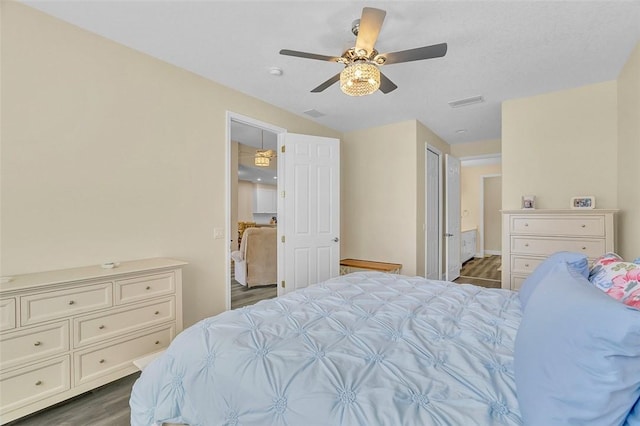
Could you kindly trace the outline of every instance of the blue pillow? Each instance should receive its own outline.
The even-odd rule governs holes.
[[[590,284],[587,279],[564,263],[560,263],[544,276],[531,296],[516,337],[514,359],[514,367],[517,395],[524,424],[549,426],[574,424],[584,426],[622,425],[640,396],[640,311],[617,301]]]
[[[625,426],[636,426],[640,425],[640,400],[638,400],[634,406],[626,420]]]
[[[566,263],[577,271],[587,279],[589,275],[589,268],[587,256],[583,254],[563,251],[554,253],[544,260],[524,281],[519,291],[519,296],[521,303],[522,310],[524,310],[531,295],[542,279],[559,263]]]

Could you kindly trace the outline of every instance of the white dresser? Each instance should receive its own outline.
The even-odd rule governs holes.
[[[527,276],[548,256],[559,251],[583,252],[591,261],[608,251],[614,251],[615,225],[615,210],[521,210],[503,211],[502,276],[502,288],[518,290]]]
[[[8,422],[138,371],[131,361],[165,348],[182,328],[182,267],[187,263],[173,259],[158,258],[119,263],[114,269],[103,269],[100,265],[16,276],[8,282],[0,284],[0,424]]]

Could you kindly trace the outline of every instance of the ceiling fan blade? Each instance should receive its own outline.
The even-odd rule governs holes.
[[[323,91],[335,83],[340,80],[340,73],[338,73],[312,90],[310,91],[313,93],[318,93]]]
[[[370,54],[374,48],[375,43],[377,39],[386,14],[384,10],[373,8],[365,7],[362,12],[355,47],[357,51],[361,49],[366,50],[367,54]]]
[[[279,53],[283,55],[312,59],[326,61],[334,62],[338,62],[339,58],[330,56],[316,54],[292,50],[282,49]]]
[[[379,90],[385,94],[386,94],[396,89],[398,87],[393,82],[382,73],[380,73],[380,85]]]
[[[447,43],[441,43],[439,44],[412,49],[380,55],[386,57],[385,65],[435,58],[441,57],[445,55],[447,51]]]

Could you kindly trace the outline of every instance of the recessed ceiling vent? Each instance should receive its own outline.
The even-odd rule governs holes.
[[[467,106],[475,104],[484,102],[484,97],[482,96],[473,96],[475,97],[471,97],[453,101],[447,103],[451,106],[449,107],[455,108]]]
[[[304,113],[314,118],[317,118],[325,116],[325,114],[318,111],[314,109],[312,109],[304,111]]]

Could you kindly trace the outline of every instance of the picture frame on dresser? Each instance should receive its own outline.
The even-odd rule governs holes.
[[[521,205],[522,209],[526,210],[531,209],[535,209],[535,195],[523,195],[521,201]]]
[[[577,197],[572,197],[570,205],[572,209],[595,209],[595,196],[575,196]]]

